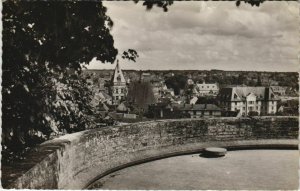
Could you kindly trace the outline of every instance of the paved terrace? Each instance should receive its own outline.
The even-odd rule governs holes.
[[[295,150],[237,150],[228,152],[225,157],[217,158],[209,158],[199,157],[199,154],[187,155],[168,158],[138,165],[118,171],[104,177],[93,184],[90,188],[95,189],[111,189],[136,190],[140,189],[151,190],[162,190],[166,189],[171,190],[177,189],[186,190],[237,190],[294,190],[298,189],[298,171],[299,153]]]
[[[47,189],[80,189],[89,187],[96,181],[105,176],[117,170],[136,164],[162,158],[184,154],[195,153],[199,152],[206,147],[225,147],[230,149],[253,148],[292,148],[296,149],[298,146],[298,117],[264,117],[262,118],[218,118],[196,119],[165,120],[137,123],[120,126],[114,126],[84,131],[67,135],[61,137],[44,143],[29,154],[26,160],[11,167],[2,167],[2,185],[6,188],[24,188]],[[234,156],[232,160],[228,160],[228,168],[230,168],[230,161],[234,162]]]

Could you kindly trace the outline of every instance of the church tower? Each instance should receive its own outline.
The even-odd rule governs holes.
[[[121,69],[119,65],[119,61],[117,59],[117,64],[113,75],[112,78],[112,83],[111,92],[113,105],[117,105],[118,104],[123,100],[126,98],[127,92],[126,80],[125,79]]]

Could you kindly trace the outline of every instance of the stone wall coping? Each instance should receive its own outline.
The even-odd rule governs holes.
[[[26,160],[15,165],[8,170],[15,176],[10,176],[8,175],[2,176],[2,186],[10,188],[15,188],[16,182],[43,161],[48,160],[53,155],[64,151],[66,147],[70,148],[70,146],[80,143],[81,139],[100,132],[109,131],[113,134],[113,132],[118,130],[123,127],[127,127],[135,125],[159,124],[163,123],[176,122],[201,121],[213,121],[215,120],[219,122],[243,121],[270,120],[272,121],[278,119],[298,119],[298,116],[265,116],[263,117],[244,117],[240,118],[234,117],[216,117],[192,119],[168,119],[149,121],[135,123],[104,127],[82,131],[80,132],[69,134],[44,142],[34,149],[29,153]],[[172,151],[165,151],[161,154],[157,154],[153,156],[144,155],[147,157],[116,166],[106,171],[101,173],[96,177],[84,184],[83,188],[87,188],[96,180],[114,171],[144,162],[178,155],[196,153],[201,151],[206,147],[214,146],[227,148],[228,150],[243,149],[258,149],[262,148],[267,149],[298,149],[298,140],[294,139],[282,139],[264,139],[246,140],[224,141],[208,141],[197,143],[197,147],[193,145],[186,147],[192,149],[175,149]],[[8,169],[6,167],[2,167],[2,172]]]

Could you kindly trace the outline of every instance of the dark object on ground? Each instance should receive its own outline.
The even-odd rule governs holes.
[[[205,148],[203,152],[199,155],[202,157],[211,158],[217,157],[221,157],[226,156],[224,155],[228,152],[227,151],[225,148],[211,147],[207,147],[209,148]]]

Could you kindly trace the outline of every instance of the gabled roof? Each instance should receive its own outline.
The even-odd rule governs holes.
[[[122,102],[122,103],[119,104],[116,109],[118,111],[127,111],[128,109],[126,105]]]
[[[236,93],[240,99],[245,99],[246,97],[252,93],[259,99],[265,99],[266,97],[266,90],[265,92],[266,88],[264,87],[236,87],[234,88],[233,89],[233,93]]]
[[[112,97],[106,93],[102,91],[99,93],[102,98],[105,99],[112,99]]]
[[[286,91],[288,87],[284,86],[270,86],[274,92],[282,91]]]
[[[247,99],[245,98],[251,94],[255,95],[257,100],[275,100],[279,99],[274,95],[274,93],[271,88],[261,87],[254,87],[242,86],[238,86],[240,87],[235,87],[223,88],[221,89],[219,97],[224,100],[228,100],[232,101],[235,100],[240,100],[242,101]],[[234,97],[236,94],[237,98]],[[272,97],[273,94],[273,99]]]
[[[104,103],[100,103],[99,106],[99,111],[109,111],[109,107]]]
[[[194,97],[190,100],[190,104],[196,104],[197,100],[198,102],[198,97],[194,96],[196,97]]]

